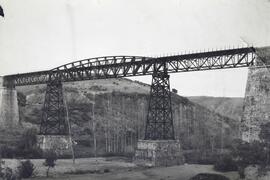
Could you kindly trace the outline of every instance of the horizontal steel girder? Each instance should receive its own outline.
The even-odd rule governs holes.
[[[60,80],[62,82],[66,82],[88,80],[99,79],[116,78],[146,75],[152,75],[155,69],[158,71],[162,71],[163,65],[166,62],[167,72],[171,73],[208,70],[247,67],[248,67],[254,64],[255,58],[255,48],[251,47],[243,48],[223,50],[186,54],[154,58],[150,57],[130,56],[110,56],[87,59],[74,62],[64,65],[48,71],[43,71],[28,73],[4,76],[5,81],[8,85],[11,83],[16,86],[32,85],[37,84],[45,84],[56,79]]]

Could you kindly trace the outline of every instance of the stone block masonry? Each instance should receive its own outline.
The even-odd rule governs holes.
[[[37,138],[38,147],[39,147],[44,151],[50,150],[54,150],[57,154],[61,156],[66,155],[71,155],[72,141],[70,137],[71,136],[63,135],[38,135]]]
[[[259,135],[261,130],[261,126],[267,123],[270,123],[270,67],[268,67],[270,64],[270,47],[260,48],[256,49],[257,57],[255,66],[249,68],[248,77],[244,102],[243,114],[242,119],[241,126],[242,138],[244,141],[251,142],[255,140],[260,140]]]
[[[134,162],[139,165],[152,167],[153,166],[167,166],[180,165],[184,163],[184,159],[181,148],[179,140],[139,140],[137,146],[136,152],[135,153]]]
[[[15,88],[9,87],[4,87],[4,82],[3,77],[0,77],[0,129],[8,129],[12,130],[12,128],[14,128],[18,127],[19,123],[19,113],[17,97],[17,92]]]

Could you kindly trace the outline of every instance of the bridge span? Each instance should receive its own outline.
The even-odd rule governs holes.
[[[248,67],[254,64],[255,56],[256,51],[254,47],[247,47],[245,48],[229,49],[194,53],[160,57],[152,58],[154,57],[128,56],[108,56],[86,59],[73,62],[57,67],[51,70],[10,75],[4,76],[7,84],[11,82],[16,86],[32,85],[37,84],[45,84],[56,79],[62,82],[78,81],[87,80],[98,79],[117,78],[134,76],[151,75],[156,71],[167,71],[168,73],[172,73],[209,70],[233,68]]]

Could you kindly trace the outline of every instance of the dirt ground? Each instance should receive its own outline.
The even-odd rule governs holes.
[[[228,177],[232,180],[237,180],[239,177],[237,172],[220,173],[213,170],[213,165],[203,165],[187,164],[179,166],[166,167],[146,168],[137,167],[135,164],[129,162],[125,159],[121,158],[85,158],[81,159],[77,159],[74,165],[71,160],[63,159],[65,160],[57,160],[57,164],[55,168],[50,170],[50,177],[48,178],[45,177],[46,172],[46,168],[43,164],[44,160],[30,160],[35,164],[36,168],[36,173],[37,177],[32,178],[32,180],[47,180],[51,179],[60,180],[187,180],[191,177],[199,173],[205,172],[222,174]],[[16,160],[6,160],[6,165],[13,166],[17,165]]]

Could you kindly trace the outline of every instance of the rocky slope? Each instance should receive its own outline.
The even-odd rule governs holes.
[[[147,114],[149,90],[150,86],[142,83],[125,79],[112,79],[108,80],[101,80],[67,83],[64,86],[65,99],[67,100],[73,136],[78,143],[76,147],[76,152],[82,154],[90,154],[93,149],[93,122],[97,123],[95,132],[97,139],[98,153],[102,154],[106,153],[133,152],[136,144],[137,139],[143,138],[144,134],[144,127]],[[237,121],[221,115],[217,113],[176,94],[172,94],[172,106],[176,137],[180,140],[184,149],[205,149],[225,147],[230,144],[232,139],[238,137],[238,125]],[[24,128],[35,127],[37,128],[41,118],[41,112],[46,86],[42,85],[17,87],[20,99],[20,121]],[[93,120],[93,112],[95,117]]]

